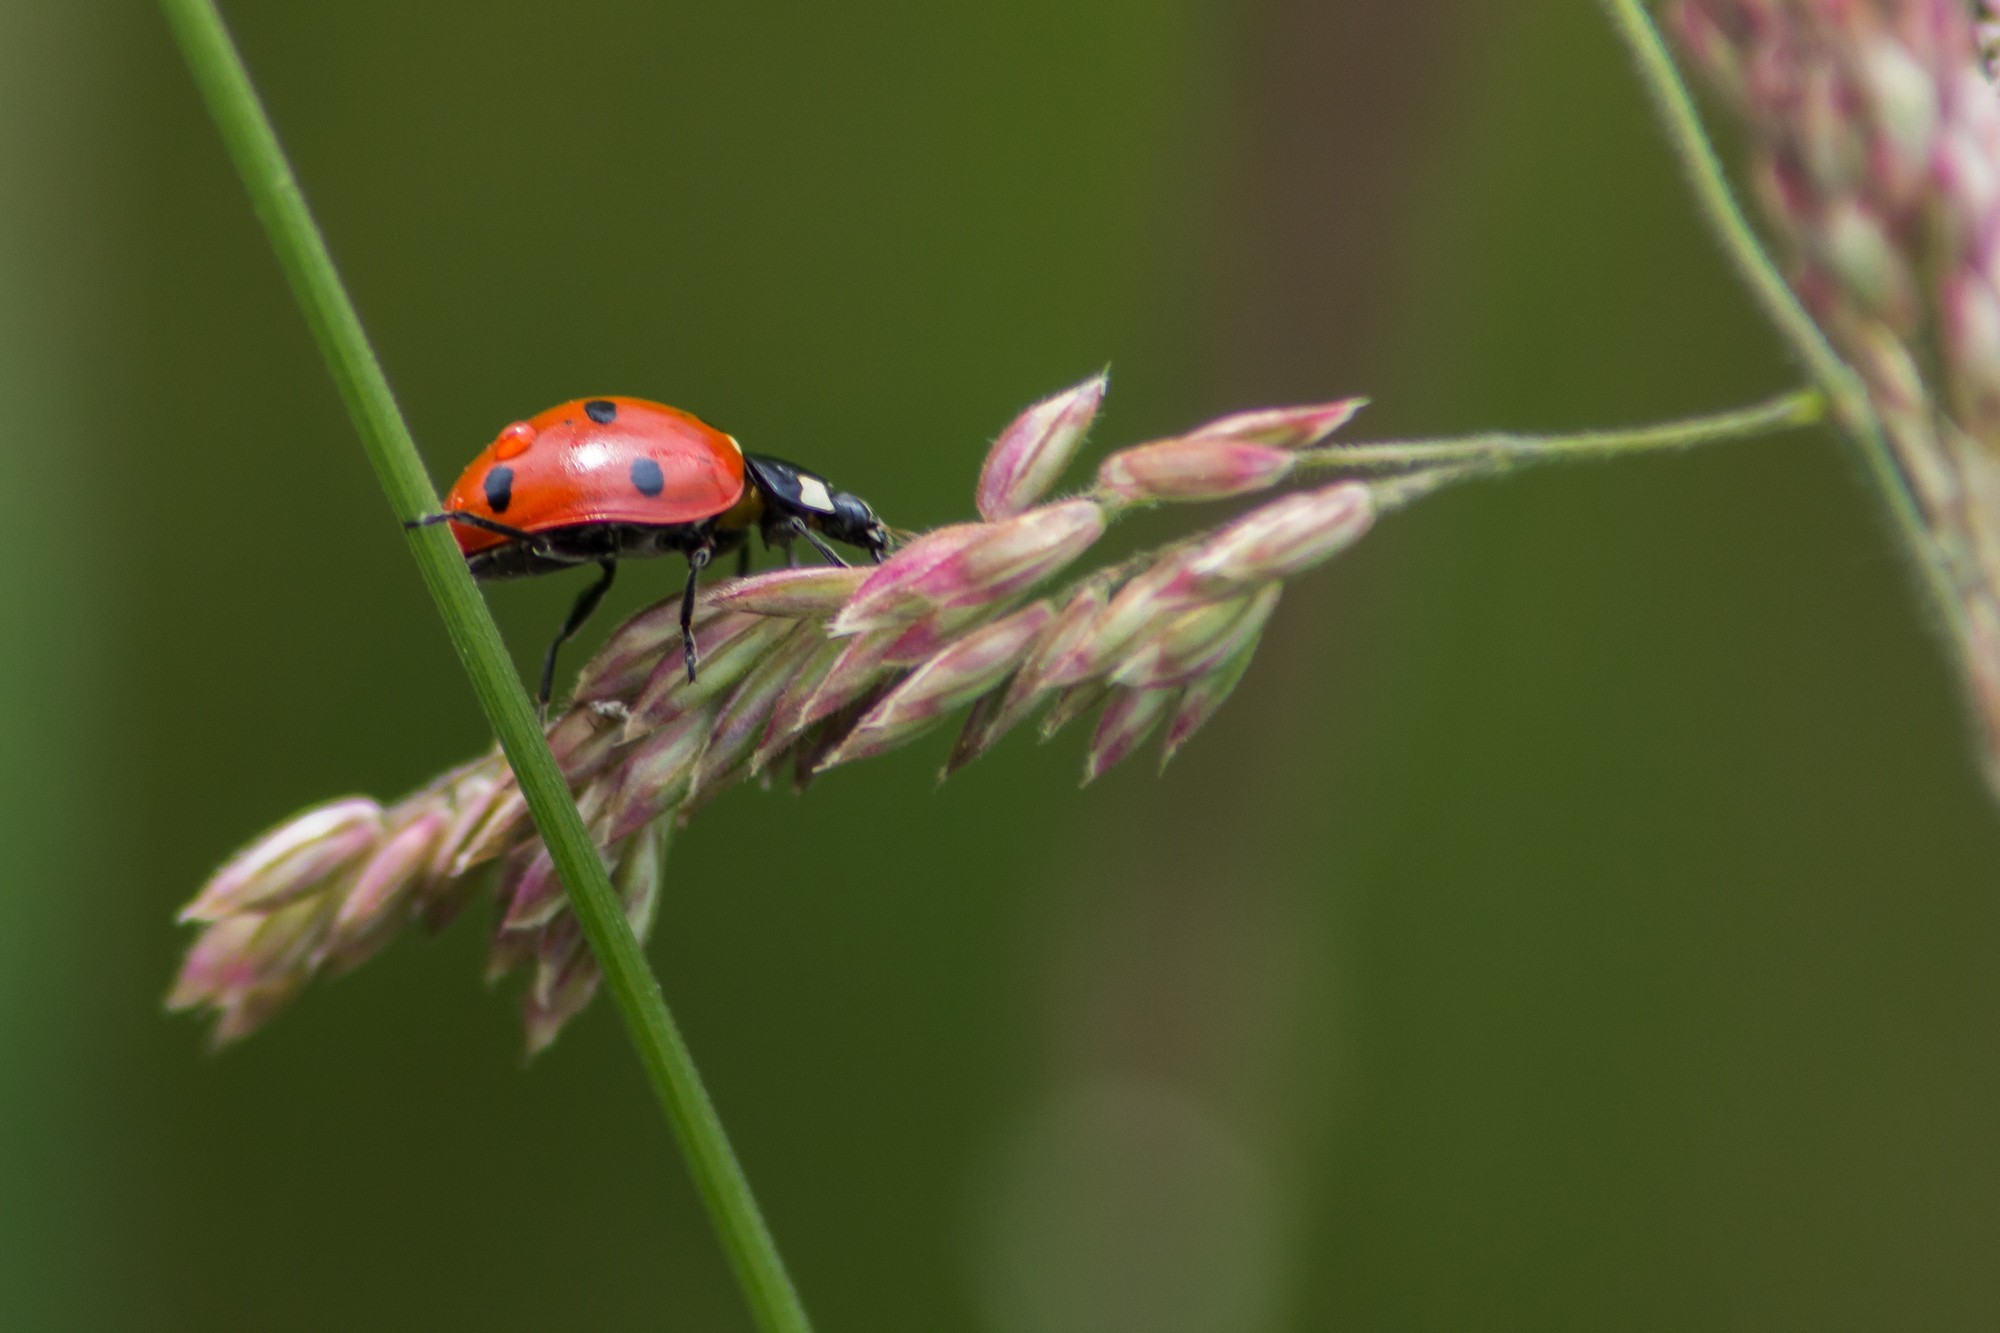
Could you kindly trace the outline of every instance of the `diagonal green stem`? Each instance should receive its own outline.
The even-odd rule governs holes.
[[[1392,470],[1463,463],[1462,476],[1491,475],[1532,464],[1684,449],[1704,444],[1751,438],[1820,421],[1826,402],[1817,390],[1793,391],[1747,408],[1640,427],[1549,435],[1486,433],[1463,437],[1326,446],[1300,453],[1302,471]]]
[[[1599,0],[1626,45],[1706,223],[1758,304],[1828,399],[1834,415],[1853,442],[1907,549],[1916,562],[1933,608],[1951,634],[1962,643],[1967,636],[1948,556],[1933,538],[1868,398],[1865,386],[1830,343],[1784,279],[1734,197],[1725,172],[1659,32],[1641,0]]]
[[[805,1333],[808,1322],[727,1137],[570,795],[502,640],[454,542],[441,526],[408,533],[414,557],[482,706],[508,758],[636,1050],[669,1121],[759,1326],[768,1333]],[[162,8],[335,380],[396,517],[405,521],[436,510],[437,498],[399,409],[237,52],[211,0],[161,0]]]

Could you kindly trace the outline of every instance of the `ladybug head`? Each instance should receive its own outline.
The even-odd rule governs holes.
[[[799,524],[808,535],[818,533],[839,542],[865,550],[879,563],[888,549],[891,535],[866,502],[851,493],[836,490],[822,477],[786,461],[765,455],[744,454],[746,473],[764,500],[767,537],[774,523]]]
[[[890,542],[889,531],[865,501],[849,492],[835,491],[831,495],[832,512],[821,517],[820,525],[829,537],[868,552],[877,563],[883,559]]]

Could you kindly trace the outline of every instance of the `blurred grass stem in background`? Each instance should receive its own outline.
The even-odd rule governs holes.
[[[1494,432],[1448,438],[1331,445],[1299,453],[1299,472],[1414,468],[1450,464],[1474,465],[1454,471],[1454,479],[1496,475],[1530,464],[1605,458],[1676,449],[1756,437],[1821,421],[1827,400],[1816,390],[1795,390],[1746,408],[1640,427],[1547,435]]]
[[[1737,202],[1725,172],[1662,37],[1641,0],[1599,0],[1630,52],[1658,119],[1708,226],[1765,314],[1826,395],[1834,416],[1857,450],[1896,527],[1904,547],[1920,570],[1931,610],[1952,637],[1955,663],[1968,661],[1969,633],[1947,555],[1935,541],[1871,404],[1864,383],[1833,346],[1790,287]]]
[[[810,1327],[744,1175],[568,791],[499,633],[453,540],[440,526],[408,532],[412,551],[453,643],[520,785],[646,1071],[676,1136],[758,1324],[764,1330],[793,1333]],[[210,0],[161,0],[163,11],[318,343],[397,518],[407,521],[437,509],[436,495],[382,371],[222,20]]]

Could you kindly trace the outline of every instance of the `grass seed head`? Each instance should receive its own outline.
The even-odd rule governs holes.
[[[1165,723],[1168,756],[1209,718],[1241,677],[1286,578],[1352,544],[1374,517],[1368,486],[1345,482],[1273,501],[1216,530],[1081,576],[1043,600],[1018,603],[1091,550],[1121,499],[1214,497],[1273,483],[1294,469],[1293,449],[1320,440],[1348,418],[1361,400],[1236,414],[1174,439],[1112,455],[1097,494],[1044,502],[1094,420],[1104,389],[1100,376],[1033,406],[1002,434],[980,478],[981,520],[919,535],[876,568],[794,568],[710,584],[696,601],[697,681],[687,681],[675,596],[628,619],[580,672],[573,701],[545,730],[635,930],[643,937],[658,913],[667,833],[734,786],[790,764],[801,791],[817,772],[903,746],[961,710],[971,710],[947,769],[966,764],[1039,710],[1044,737],[1100,709],[1085,763],[1086,782],[1115,766]],[[440,927],[489,881],[499,909],[485,970],[492,980],[532,965],[521,1006],[528,1052],[542,1050],[596,993],[601,976],[504,759],[496,750],[444,775],[388,810],[359,797],[313,808],[278,826],[226,863],[182,916],[201,925],[167,1003],[214,1013],[218,1041],[241,1037],[280,1011],[320,970],[345,970],[373,954],[413,920]]]

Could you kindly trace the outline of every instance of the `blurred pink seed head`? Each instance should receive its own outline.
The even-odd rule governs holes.
[[[1945,603],[1941,617],[1984,732],[1981,749],[1990,783],[2000,793],[2000,698],[1981,684],[2000,676],[2000,650],[1984,627],[2000,621],[2000,101],[1990,71],[1995,31],[1992,4],[1962,0],[1668,0],[1662,12],[1688,61],[1722,97],[1741,128],[1750,179],[1795,293],[1861,380],[1893,461],[1894,479],[1922,520],[1906,532],[1914,556]]]
[[[352,867],[373,850],[382,833],[382,808],[370,798],[345,798],[310,810],[275,828],[231,859],[178,915],[182,922],[214,922],[249,910],[270,910],[316,890],[323,882]]]

